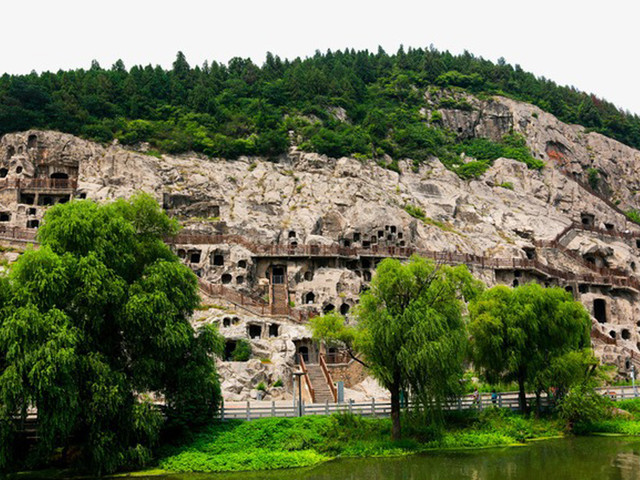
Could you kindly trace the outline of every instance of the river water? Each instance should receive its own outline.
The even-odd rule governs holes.
[[[294,480],[456,480],[464,479],[483,480],[632,480],[640,479],[640,439],[620,437],[580,437],[536,442],[523,447],[500,448],[434,453],[396,458],[350,459],[332,461],[312,468],[250,473],[222,474],[186,474],[155,477],[141,477],[147,480]]]

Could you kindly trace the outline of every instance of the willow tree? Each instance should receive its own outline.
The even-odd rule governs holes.
[[[387,258],[380,263],[367,291],[361,295],[359,307],[355,310],[356,326],[347,326],[343,318],[332,314],[312,320],[314,337],[332,344],[343,344],[391,394],[392,439],[398,439],[401,435],[400,412],[400,391],[409,391],[415,401],[433,413],[441,412],[446,401],[459,393],[467,339],[463,314],[465,302],[475,297],[482,289],[481,283],[474,279],[465,266],[454,267],[437,265],[426,259],[414,256],[407,263]]]
[[[590,351],[590,317],[582,304],[574,300],[571,294],[560,288],[544,288],[536,284],[527,284],[513,289],[503,286],[496,286],[486,291],[469,305],[471,320],[470,325],[472,357],[475,365],[491,383],[517,381],[519,388],[519,405],[522,411],[527,411],[526,389],[530,388],[536,392],[552,386],[566,390],[573,382],[582,380],[594,368],[594,358]]]
[[[157,408],[152,405],[148,393],[160,394],[165,398],[167,418],[175,422],[202,422],[213,415],[220,399],[220,389],[213,355],[220,351],[221,343],[216,331],[206,326],[195,333],[188,319],[199,302],[196,277],[163,243],[163,236],[175,233],[178,225],[165,215],[153,199],[142,194],[129,200],[100,205],[86,200],[53,207],[47,213],[38,234],[40,248],[26,251],[12,267],[8,277],[0,279],[0,433],[0,464],[5,465],[17,455],[11,435],[29,408],[36,408],[38,423],[37,452],[45,459],[57,448],[80,447],[82,464],[97,472],[112,471],[124,465],[141,465],[148,459],[164,420]]]

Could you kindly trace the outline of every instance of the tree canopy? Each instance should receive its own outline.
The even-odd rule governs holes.
[[[213,355],[221,350],[221,339],[214,327],[203,327],[195,332],[188,319],[199,302],[196,277],[163,243],[163,236],[177,232],[177,224],[166,216],[152,197],[140,194],[128,201],[122,200],[103,205],[87,201],[76,201],[50,208],[38,233],[40,248],[27,250],[12,267],[8,276],[0,276],[0,443],[0,466],[5,467],[20,456],[14,436],[21,419],[32,408],[36,409],[38,422],[37,458],[48,458],[56,448],[80,447],[80,463],[96,472],[109,472],[126,465],[139,465],[148,460],[164,421],[160,411],[152,403],[151,393],[164,396],[167,417],[173,425],[202,422],[214,414],[220,399],[220,388]]]
[[[465,266],[441,266],[423,258],[415,256],[405,263],[392,259],[384,259],[377,268],[369,289],[360,297],[360,303],[355,312],[356,326],[347,326],[341,316],[330,314],[311,321],[315,338],[354,347],[370,372],[391,394],[393,430],[393,438],[400,438],[400,391],[411,392],[412,399],[430,411],[436,413],[441,411],[445,401],[459,393],[466,347],[466,330],[463,318],[464,302],[474,298],[482,288],[481,283],[474,279]]]
[[[471,321],[469,326],[472,356],[476,368],[481,371],[490,383],[517,381],[519,388],[519,401],[521,410],[527,411],[526,389],[539,392],[555,387],[566,391],[573,382],[584,377],[595,363],[590,350],[590,316],[581,303],[575,301],[570,293],[560,288],[545,288],[532,283],[512,289],[504,286],[496,286],[484,292],[469,305]]]
[[[0,76],[0,134],[32,128],[54,129],[105,142],[115,139],[126,145],[149,141],[152,148],[164,152],[196,151],[215,157],[235,158],[240,155],[277,155],[288,150],[290,130],[300,148],[337,157],[348,155],[371,158],[397,169],[397,160],[406,157],[418,163],[434,155],[451,167],[460,164],[458,149],[450,133],[441,128],[441,117],[425,118],[421,111],[425,107],[424,92],[430,89],[445,89],[436,107],[470,109],[471,105],[449,93],[462,90],[479,95],[501,94],[532,103],[569,123],[577,123],[640,149],[640,118],[596,97],[533,75],[503,61],[494,63],[466,52],[456,55],[431,48],[402,48],[394,54],[353,50],[318,52],[310,58],[287,60],[268,54],[261,67],[249,59],[233,58],[226,65],[214,61],[194,68],[180,52],[170,70],[151,65],[126,68],[121,60],[109,68],[103,68],[95,61],[89,69]],[[508,156],[513,153],[505,143],[503,150]],[[535,160],[527,154],[528,165]],[[388,165],[386,155],[395,160]],[[468,150],[479,150],[473,144]]]

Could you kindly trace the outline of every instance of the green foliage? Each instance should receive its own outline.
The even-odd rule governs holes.
[[[345,326],[342,318],[328,315],[312,324],[313,337],[332,343],[341,342],[349,348],[351,343],[364,358],[370,372],[392,395],[393,436],[397,439],[400,433],[399,414],[399,391],[411,391],[415,401],[439,419],[445,401],[459,391],[463,357],[466,349],[466,333],[462,315],[464,300],[473,298],[481,289],[481,284],[472,278],[466,267],[437,266],[431,261],[413,256],[408,263],[386,258],[379,264],[369,289],[361,296],[359,305],[355,312],[357,326]]]
[[[267,389],[266,384],[265,386],[264,382],[259,382],[257,386],[256,387],[257,390],[260,391],[265,392]]]
[[[559,407],[559,411],[560,417],[566,421],[570,426],[579,432],[583,432],[587,428],[585,424],[603,420],[610,418],[612,413],[613,405],[612,401],[593,389],[592,385],[586,384],[574,386],[561,401]]]
[[[472,355],[475,365],[490,383],[517,381],[519,386],[521,409],[526,410],[526,401],[523,395],[527,386],[536,392],[547,391],[553,386],[563,391],[578,382],[583,381],[590,375],[596,363],[590,350],[590,316],[579,302],[574,301],[570,294],[561,288],[544,288],[536,284],[529,284],[512,289],[504,286],[498,286],[488,290],[469,305],[471,320],[470,326]]]
[[[473,448],[514,444],[535,438],[562,434],[561,426],[552,420],[527,418],[507,411],[495,410],[481,413],[469,412],[461,421],[448,422],[445,429],[431,423],[428,416],[415,412],[409,412],[401,419],[407,437],[399,442],[391,442],[388,438],[392,426],[389,418],[369,418],[347,414],[327,416],[312,416],[297,418],[269,418],[249,422],[231,421],[209,427],[186,445],[163,448],[159,467],[170,472],[210,472],[264,470],[310,466],[337,457],[395,456],[442,448]]]
[[[417,206],[411,205],[412,204],[409,204],[405,205],[404,210],[411,216],[422,221],[426,221],[426,215],[423,209]]]
[[[625,212],[626,217],[630,220],[636,223],[640,224],[640,213],[638,210],[632,209],[630,210]]]
[[[599,186],[600,180],[600,174],[598,169],[594,168],[590,168],[588,169],[587,170],[588,178],[588,182],[592,189],[597,190]]]
[[[242,362],[249,360],[252,354],[252,348],[250,342],[243,339],[238,340],[234,349],[231,354],[232,360]]]
[[[0,420],[0,434],[10,436],[17,425],[10,418],[18,418],[27,408],[37,407],[38,431],[37,455],[44,459],[59,447],[80,446],[80,460],[83,466],[97,472],[109,472],[123,466],[139,465],[149,460],[163,422],[161,414],[146,397],[145,392],[156,392],[166,397],[168,421],[189,426],[203,422],[214,414],[221,396],[213,355],[221,350],[221,340],[216,331],[207,326],[195,333],[188,319],[199,302],[196,277],[164,244],[163,237],[177,232],[177,224],[168,218],[150,196],[138,195],[127,201],[121,200],[101,206],[89,201],[78,201],[49,208],[38,234],[41,248],[27,250],[12,267],[8,278],[0,276]],[[7,467],[8,459],[15,458],[14,443],[2,441],[0,445],[0,467]]]
[[[279,378],[274,382],[273,387],[283,387],[283,382],[281,378]]]
[[[502,188],[507,188],[505,189],[513,190],[514,188],[514,186],[512,182],[503,182],[498,185],[498,186]]]
[[[469,162],[460,166],[455,169],[459,176],[464,179],[477,178],[482,175],[497,158],[508,158],[520,161],[526,164],[529,168],[539,170],[544,166],[544,162],[533,157],[530,152],[522,135],[514,133],[511,133],[504,136],[500,142],[494,142],[488,139],[480,138],[475,138],[461,143],[456,146],[456,152],[459,154],[463,153],[468,156],[475,158],[476,161]]]
[[[570,123],[578,123],[635,147],[640,147],[640,117],[620,110],[607,102],[569,87],[563,87],[503,62],[496,64],[468,53],[457,55],[433,49],[413,48],[390,55],[380,49],[376,52],[349,50],[321,53],[305,59],[283,60],[269,53],[261,66],[248,59],[234,58],[226,65],[216,62],[192,68],[181,53],[176,58],[176,68],[167,70],[149,65],[126,69],[121,60],[108,70],[94,64],[90,69],[0,76],[0,134],[34,128],[52,129],[79,135],[106,143],[116,139],[127,146],[149,141],[152,153],[195,151],[213,157],[237,158],[242,155],[262,155],[274,157],[288,150],[290,130],[302,148],[337,157],[347,155],[378,159],[387,154],[395,158],[411,158],[418,163],[437,155],[448,166],[452,164],[453,138],[440,128],[441,117],[433,111],[429,127],[420,113],[425,106],[424,93],[430,87],[459,92],[464,89],[482,97],[499,94],[530,102]],[[443,96],[440,107],[467,110],[472,108],[463,95]],[[334,113],[339,107],[345,116]]]

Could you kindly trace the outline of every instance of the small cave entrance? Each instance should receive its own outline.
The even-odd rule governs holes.
[[[242,275],[236,277],[236,284],[240,285],[244,283],[244,276],[240,276]]]
[[[606,323],[607,319],[606,316],[606,301],[603,299],[594,299],[593,304],[593,308],[594,316],[599,323]]]
[[[358,232],[354,232],[353,235],[353,241],[355,242],[359,242],[360,240],[360,233]]]
[[[351,241],[348,239],[343,239],[343,247],[348,248],[351,246]]]
[[[269,337],[278,337],[279,335],[279,325],[277,324],[271,324],[270,326],[269,324],[269,329],[268,331]]]
[[[606,230],[611,231],[612,231],[616,228],[615,227],[613,224],[609,223],[605,223],[605,226]]]
[[[595,215],[588,213],[583,212],[582,214],[581,212],[581,222],[583,226],[588,226],[586,227],[593,226],[595,223]]]
[[[304,297],[304,303],[307,304],[313,304],[315,301],[315,294],[312,292],[308,292]]]
[[[574,290],[573,286],[569,285],[566,285],[568,286],[565,286],[565,291],[567,291],[567,292],[572,294],[572,295],[574,294]]]
[[[343,315],[347,315],[350,309],[350,305],[346,303],[343,303],[340,307],[340,314]]]
[[[614,339],[616,339],[616,331],[614,330],[612,330],[609,332],[609,336]]]
[[[366,258],[363,258],[361,261],[362,268],[367,269],[371,268],[371,263],[370,259]]]
[[[28,136],[27,147],[28,149],[32,149],[37,147],[37,136],[34,134]]]
[[[4,168],[0,168],[0,178],[3,178],[7,177],[8,173],[8,169],[3,167]]]
[[[237,342],[233,340],[227,340],[225,344],[225,351],[224,355],[225,361],[232,361],[233,359],[233,353],[237,345]]]
[[[584,294],[588,293],[589,291],[589,285],[587,284],[580,284],[579,283],[578,288],[579,293]]]
[[[296,237],[296,232],[292,230],[290,232],[289,230],[288,237],[290,239],[295,239]]]
[[[0,212],[0,222],[9,222],[11,219],[11,214],[8,212]]]
[[[313,279],[313,273],[311,270],[307,270],[304,274],[304,280],[307,281],[312,281]]]
[[[214,253],[210,258],[212,259],[210,261],[212,266],[223,266],[224,264],[224,257],[222,254],[218,253]]]
[[[284,284],[285,282],[285,268],[281,266],[274,266],[272,267],[271,278],[272,284]]]
[[[363,276],[363,280],[367,282],[371,281],[372,276],[370,271],[368,270],[363,270],[362,274]]]
[[[227,273],[226,273],[221,276],[221,280],[222,284],[230,284],[232,280],[232,275]]]
[[[526,254],[527,259],[532,260],[534,260],[536,257],[536,252],[535,248],[524,248],[525,256]]]
[[[16,151],[14,146],[8,146],[7,150],[7,154],[6,159],[8,160],[12,158],[15,154]]]
[[[309,362],[309,348],[305,345],[303,345],[298,347],[297,352],[300,357],[301,355],[304,361],[305,362]],[[298,357],[296,360],[299,361]]]
[[[223,327],[230,327],[231,325],[231,318],[227,317],[224,317],[223,320]]]
[[[53,179],[58,179],[65,180],[69,179],[69,175],[67,173],[63,172],[53,172],[55,173],[51,173],[50,178]]]
[[[190,263],[196,263],[194,264],[200,263],[201,257],[201,251],[197,250],[196,250],[189,252],[189,259]]]
[[[16,174],[21,174],[23,172],[23,168],[22,166],[18,166],[16,169]]]
[[[248,327],[248,334],[251,339],[257,339],[261,338],[262,334],[262,326],[260,325],[254,324],[250,324]]]
[[[333,304],[329,303],[323,307],[323,313],[326,314],[335,310],[335,306]]]
[[[33,194],[28,194],[20,193],[20,203],[24,204],[33,205],[35,204],[35,195]]]
[[[623,329],[621,332],[621,338],[624,340],[629,340],[631,337],[630,331],[627,329]]]
[[[239,261],[238,262],[238,268],[246,269],[247,267],[247,261],[245,260],[241,260]]]
[[[512,287],[515,288],[519,286],[519,283],[518,279],[514,279],[512,283]]]
[[[39,226],[39,220],[35,219],[30,219],[32,220],[28,220],[26,226],[28,228],[38,228]]]

